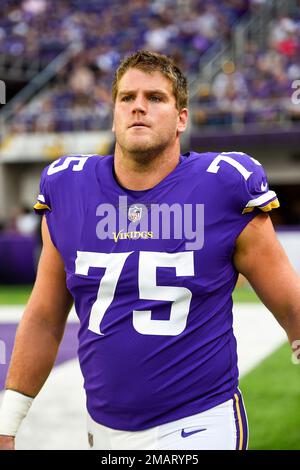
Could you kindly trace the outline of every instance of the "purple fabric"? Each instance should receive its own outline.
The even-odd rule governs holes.
[[[79,357],[85,381],[88,410],[94,420],[112,428],[134,431],[144,429],[206,410],[233,397],[238,383],[236,344],[232,329],[232,294],[238,276],[231,260],[236,238],[257,212],[242,215],[243,210],[249,201],[262,196],[267,200],[275,196],[266,189],[266,178],[263,167],[243,153],[223,154],[216,172],[216,153],[197,154],[187,153],[181,157],[180,164],[163,180],[149,191],[127,191],[119,186],[113,175],[113,156],[63,157],[43,172],[40,191],[51,211],[46,211],[47,221],[52,240],[63,258],[67,275],[67,285],[74,299],[81,326],[79,332]],[[188,205],[192,208],[192,221],[195,230],[195,207],[204,207],[204,244],[195,248],[186,248],[187,234],[175,237],[178,220],[170,219],[170,237],[163,237],[162,224],[152,228],[157,237],[123,238],[101,238],[100,228],[105,218],[98,210],[109,202],[118,216],[108,230],[117,233],[128,233],[128,209],[140,203],[151,209],[143,215],[151,228],[152,204],[178,205],[182,210]],[[120,197],[128,197],[128,204],[125,208],[125,220],[120,220],[124,210]],[[145,322],[140,311],[151,311],[150,318]],[[133,230],[141,230],[142,219]],[[151,266],[155,280],[149,280]],[[177,272],[179,262],[183,271]],[[136,322],[142,322],[140,330]]]

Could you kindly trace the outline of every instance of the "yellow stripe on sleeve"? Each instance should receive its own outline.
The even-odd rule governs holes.
[[[242,210],[242,214],[249,213],[253,211],[254,209],[254,207],[245,207],[243,211]]]
[[[260,205],[254,206],[249,206],[244,208],[242,212],[242,214],[249,213],[253,211],[255,207],[258,208],[264,212],[268,212],[279,207],[280,205],[279,200],[276,198],[269,203],[263,206],[258,206]]]
[[[277,200],[279,199],[276,199],[272,201],[268,204],[264,206],[260,207],[261,210],[265,212],[272,211],[270,210],[275,209],[279,207],[280,205],[279,201]]]
[[[39,210],[50,210],[51,212],[51,208],[48,205],[40,203],[41,202],[37,202],[33,207],[34,209]]]

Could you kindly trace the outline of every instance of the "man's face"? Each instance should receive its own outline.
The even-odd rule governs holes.
[[[123,76],[119,82],[114,111],[113,131],[115,132],[117,143],[123,151],[138,155],[158,153],[173,145],[180,132],[185,130],[187,119],[187,110],[184,109],[179,112],[176,107],[175,97],[173,93],[171,81],[159,72],[146,73],[136,68],[130,68]]]

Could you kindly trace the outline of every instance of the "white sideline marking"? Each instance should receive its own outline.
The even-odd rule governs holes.
[[[281,345],[288,340],[285,332],[265,306],[262,304],[244,303],[246,304],[235,304],[233,309],[234,315],[233,327],[237,342],[238,359],[240,375],[244,375]]]

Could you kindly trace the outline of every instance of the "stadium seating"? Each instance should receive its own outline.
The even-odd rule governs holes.
[[[48,86],[25,107],[15,112],[12,128],[14,132],[93,130],[109,126],[110,108],[110,88],[113,72],[121,57],[137,49],[146,48],[173,55],[175,60],[190,75],[199,73],[202,57],[217,41],[227,41],[230,37],[232,26],[247,12],[249,2],[245,0],[206,1],[202,0],[179,1],[159,0],[152,2],[145,0],[134,0],[130,2],[91,0],[82,1],[78,0],[51,1],[47,0],[27,0],[21,1],[3,0],[0,16],[0,53],[18,60],[38,60],[45,65],[66,49],[71,43],[80,43],[82,51],[77,54]]]

